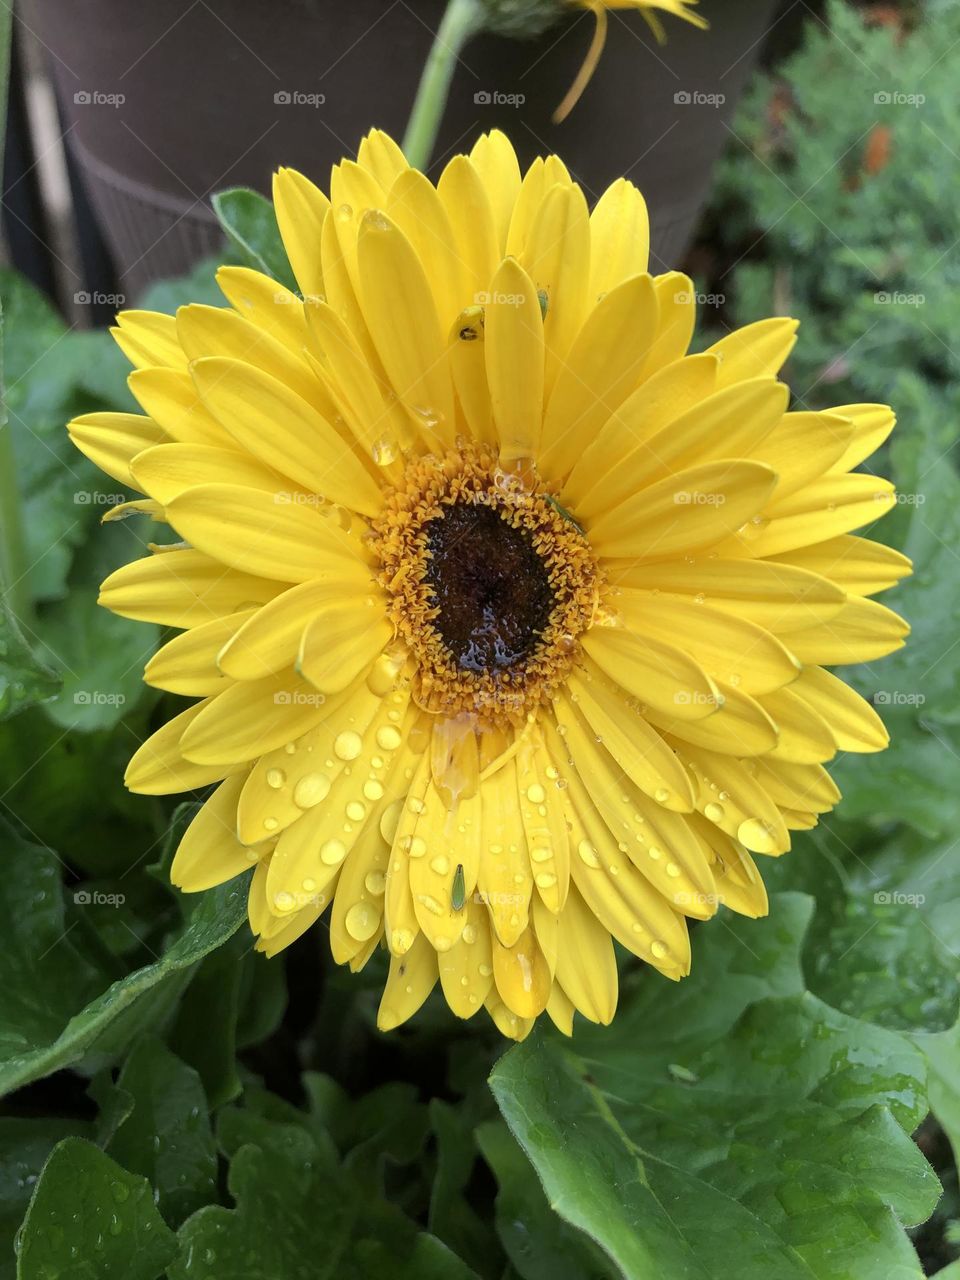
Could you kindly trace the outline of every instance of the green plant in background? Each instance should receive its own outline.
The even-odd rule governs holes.
[[[138,517],[99,534],[98,517],[123,496],[69,447],[62,423],[84,410],[131,407],[120,358],[105,335],[72,333],[25,283],[3,277],[10,440],[26,522],[24,626],[0,633],[0,857],[0,1090],[0,1280],[364,1277],[680,1280],[736,1274],[744,1280],[905,1280],[925,1274],[905,1227],[912,1227],[929,1274],[955,1257],[956,1168],[928,1121],[922,1149],[935,1157],[947,1194],[911,1135],[930,1109],[950,1141],[960,1145],[960,873],[955,842],[960,710],[951,654],[960,600],[960,485],[949,449],[956,437],[956,371],[949,324],[956,213],[941,156],[960,149],[960,114],[943,50],[960,37],[960,3],[933,5],[910,36],[866,28],[856,11],[835,7],[832,38],[814,23],[778,83],[760,83],[740,118],[715,207],[721,257],[737,264],[722,285],[739,324],[777,310],[799,315],[802,337],[789,374],[807,404],[889,397],[902,421],[889,461],[903,498],[890,537],[919,567],[896,601],[915,629],[908,649],[852,677],[885,717],[893,740],[887,753],[842,771],[843,806],[766,874],[774,886],[770,920],[755,925],[728,914],[694,934],[694,974],[678,987],[624,963],[620,1012],[612,1028],[580,1028],[570,1044],[542,1030],[501,1057],[496,1041],[429,1005],[417,1024],[385,1041],[373,1028],[381,972],[343,980],[323,962],[324,944],[308,934],[285,962],[251,953],[242,882],[187,900],[166,888],[170,853],[192,812],[128,798],[118,781],[133,746],[181,704],[143,689],[139,675],[153,641],[92,605],[109,548],[119,564],[159,529]],[[245,191],[221,196],[217,211],[240,259],[283,277],[285,262],[270,207]],[[158,287],[143,305],[171,311],[184,300],[219,301],[204,267],[191,281]],[[873,99],[892,93],[927,95],[922,109]],[[876,301],[874,294],[924,294],[924,305]],[[123,695],[109,702],[81,696],[98,688]]]

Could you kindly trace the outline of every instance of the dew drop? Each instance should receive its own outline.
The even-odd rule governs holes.
[[[379,896],[383,894],[385,890],[385,876],[382,871],[376,870],[367,873],[364,880],[364,886],[369,893],[375,896]]]
[[[594,846],[588,841],[584,839],[579,842],[578,851],[581,860],[589,867],[596,868],[600,866],[600,861]]]
[[[344,761],[350,761],[356,759],[362,751],[362,740],[359,734],[353,731],[344,731],[336,737],[334,744],[334,751],[338,758]]]
[[[286,780],[286,775],[283,770],[276,768],[270,768],[266,774],[266,779],[268,786],[274,789],[278,789],[282,788]]]
[[[343,842],[337,839],[333,839],[325,842],[321,847],[320,852],[320,859],[328,866],[335,866],[341,862],[346,855],[346,848]]]
[[[368,941],[379,927],[380,919],[379,913],[369,902],[361,901],[354,904],[347,912],[344,918],[344,925],[347,931],[355,940],[363,942]]]
[[[709,802],[705,807],[704,812],[706,817],[711,821],[717,823],[723,820],[725,812],[721,804],[713,802]]]
[[[316,772],[311,772],[299,779],[295,785],[293,794],[294,804],[303,809],[308,809],[325,799],[330,790],[331,785],[330,780],[326,775]]]

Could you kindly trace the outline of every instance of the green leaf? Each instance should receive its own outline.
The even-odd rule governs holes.
[[[493,1122],[481,1126],[477,1134],[482,1153],[495,1174],[499,1187],[496,1204],[496,1225],[498,1234],[517,1272],[526,1280],[619,1280],[622,1274],[586,1235],[558,1219],[547,1200],[543,1187],[522,1150],[505,1124]]]
[[[99,606],[93,591],[77,590],[70,597],[45,609],[39,628],[46,657],[62,674],[63,690],[44,708],[51,719],[64,728],[90,731],[113,727],[139,702],[144,693],[143,668],[157,647],[160,629],[152,625],[133,624]]]
[[[0,1280],[13,1280],[15,1272],[14,1240],[28,1206],[41,1170],[51,1151],[63,1138],[72,1135],[86,1135],[91,1127],[86,1122],[55,1118],[1,1117],[0,1122]]]
[[[176,1252],[176,1240],[156,1210],[150,1186],[143,1178],[127,1172],[90,1142],[69,1136],[53,1150],[39,1178],[20,1236],[17,1280],[90,1280],[94,1277],[111,1275],[126,1280],[156,1280]]]
[[[247,1114],[243,1125],[247,1143],[236,1150],[230,1164],[228,1187],[237,1204],[235,1210],[212,1205],[199,1211],[180,1228],[181,1255],[168,1271],[169,1280],[210,1280],[226,1276],[294,1280],[474,1280],[475,1274],[434,1238],[420,1230],[392,1205],[364,1192],[348,1171],[337,1166],[331,1145],[322,1145],[312,1133],[296,1124],[282,1124]]]
[[[120,1096],[129,1098],[130,1109],[110,1135],[104,1149],[128,1170],[146,1177],[155,1190],[155,1201],[166,1222],[175,1227],[191,1213],[216,1198],[216,1146],[210,1126],[206,1098],[199,1076],[155,1037],[147,1036],[138,1042],[124,1064],[115,1087]]]
[[[248,188],[231,188],[213,196],[212,205],[224,231],[247,265],[269,276],[291,290],[297,288],[280,234],[272,204],[260,194]]]
[[[107,1059],[148,1023],[163,1016],[190,980],[195,963],[232,936],[245,920],[246,877],[197,897],[181,930],[158,960],[113,982],[104,990],[108,975],[97,971],[71,943],[75,924],[66,924],[57,861],[53,852],[29,844],[9,828],[0,827],[4,845],[5,873],[0,880],[0,926],[6,943],[0,951],[0,1095],[95,1054]]]
[[[437,1165],[431,1191],[428,1225],[431,1231],[482,1275],[492,1277],[502,1274],[503,1258],[492,1246],[488,1224],[473,1205],[467,1190],[477,1161],[477,1141],[471,1127],[467,1100],[456,1107],[435,1098],[430,1102],[430,1116],[437,1147]],[[517,1150],[527,1175],[539,1187],[527,1163]],[[488,1151],[483,1149],[489,1164],[494,1164]],[[517,1148],[508,1133],[507,1141]]]
[[[45,701],[56,696],[61,686],[60,677],[36,659],[31,652],[18,626],[4,604],[0,601],[0,720],[8,718],[36,703]]]
[[[776,1275],[779,1280],[875,1280],[879,1273],[894,1280],[922,1275],[915,1254],[900,1225],[929,1217],[939,1195],[937,1179],[907,1135],[925,1114],[923,1058],[905,1036],[847,1018],[808,994],[780,994],[794,985],[804,917],[795,894],[784,903],[774,898],[771,921],[727,931],[720,920],[697,932],[693,973],[681,1006],[676,989],[649,977],[620,1011],[611,1029],[580,1031],[571,1048],[535,1036],[500,1060],[490,1080],[501,1111],[543,1182],[550,1203],[563,1219],[593,1238],[630,1279],[712,1276],[717,1257],[736,1257],[740,1280]],[[786,962],[770,984],[778,993],[763,999],[771,945]]]

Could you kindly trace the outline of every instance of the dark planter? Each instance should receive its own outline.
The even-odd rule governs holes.
[[[271,172],[280,163],[299,167],[325,188],[331,163],[353,152],[366,129],[379,125],[399,140],[404,130],[422,66],[444,6],[443,0],[162,0],[132,6],[127,0],[34,0],[40,36],[48,47],[74,153],[129,298],[152,279],[184,271],[197,258],[216,249],[219,237],[206,198],[216,189],[244,183],[268,192]],[[779,0],[703,0],[701,10],[713,23],[708,33],[667,17],[669,42],[658,48],[640,15],[612,11],[608,44],[597,72],[574,112],[560,126],[550,123],[586,52],[594,19],[578,13],[540,39],[521,43],[484,35],[467,46],[456,74],[436,153],[438,163],[494,125],[507,131],[525,164],[538,154],[557,151],[592,198],[623,173],[642,187],[652,211],[654,267],[674,266],[682,255],[709,187],[711,167],[729,134],[727,126]]]

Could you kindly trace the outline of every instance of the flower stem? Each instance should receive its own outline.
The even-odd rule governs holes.
[[[24,623],[29,621],[30,599],[27,591],[21,505],[12,440],[12,431],[7,417],[3,380],[2,346],[0,348],[0,591],[3,599],[11,613]],[[2,342],[3,317],[0,311],[0,342]]]
[[[430,161],[459,53],[470,38],[483,27],[483,18],[479,0],[449,0],[448,4],[423,70],[402,147],[409,164],[423,171]]]
[[[26,582],[24,545],[22,532],[20,496],[17,488],[15,464],[11,440],[12,430],[0,408],[0,583],[3,599],[11,613],[22,622],[29,623],[30,605]]]

